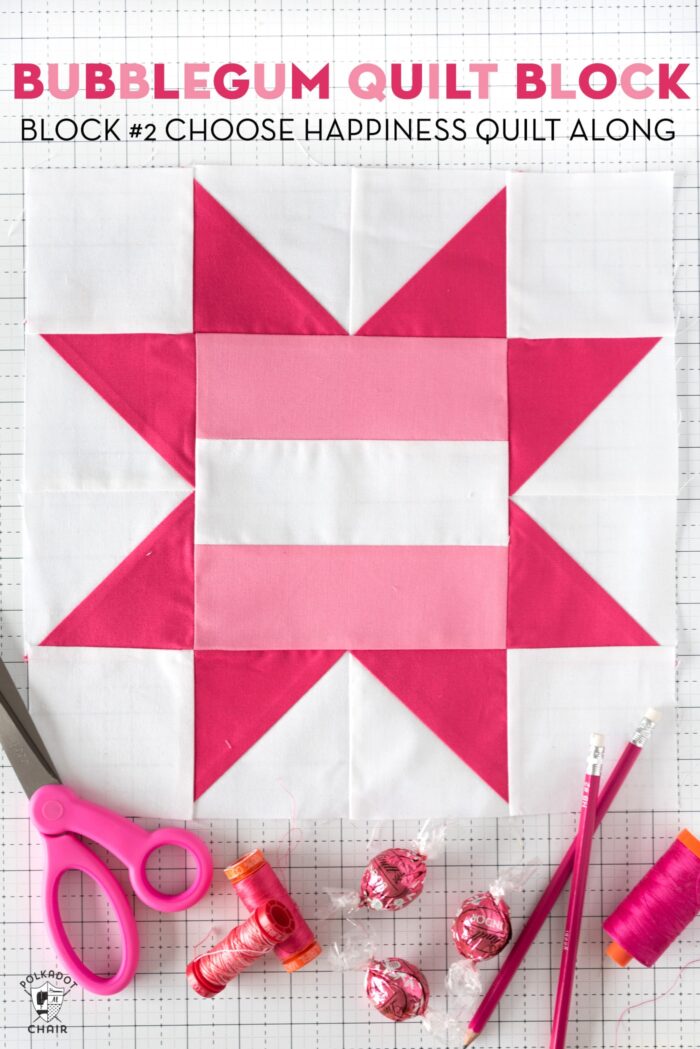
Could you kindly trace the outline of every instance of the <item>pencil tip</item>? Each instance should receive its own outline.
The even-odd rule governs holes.
[[[469,1046],[475,1041],[478,1036],[478,1032],[468,1029],[463,1045],[463,1049],[465,1049]]]

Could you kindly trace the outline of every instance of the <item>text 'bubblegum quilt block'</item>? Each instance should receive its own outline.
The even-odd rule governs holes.
[[[496,172],[213,167],[184,171],[30,171],[27,186],[27,446],[25,481],[26,625],[36,717],[68,779],[89,750],[118,775],[103,781],[104,800],[131,810],[140,791],[149,794],[149,815],[271,817],[395,817],[523,814],[571,808],[568,787],[592,730],[607,732],[615,752],[649,704],[667,709],[649,761],[635,775],[646,805],[672,809],[678,803],[674,719],[676,433],[671,254],[672,176],[509,176]]]

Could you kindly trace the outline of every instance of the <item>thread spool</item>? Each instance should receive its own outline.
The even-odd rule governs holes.
[[[186,973],[189,984],[200,996],[210,998],[220,993],[234,978],[292,934],[294,927],[294,918],[286,906],[277,900],[270,900],[260,905],[244,922],[231,930],[224,938],[187,966]]]
[[[660,858],[602,925],[612,940],[607,949],[608,957],[624,968],[633,958],[647,967],[651,967],[697,915],[700,909],[699,891],[700,885],[700,841],[685,828]]]
[[[275,946],[274,950],[287,972],[292,973],[304,967],[320,955],[322,950],[314,934],[294,902],[267,861],[262,850],[256,849],[241,858],[224,872],[241,901],[249,912],[253,913],[259,905],[273,899],[283,903],[293,917],[294,929],[290,936]]]

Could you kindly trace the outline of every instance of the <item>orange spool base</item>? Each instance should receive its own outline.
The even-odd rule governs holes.
[[[607,955],[620,967],[626,967],[633,959],[632,955],[617,943],[613,941],[608,946],[606,950]]]

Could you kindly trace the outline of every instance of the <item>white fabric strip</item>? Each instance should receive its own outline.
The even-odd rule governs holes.
[[[58,770],[71,787],[91,801],[112,807],[126,815],[180,819],[192,817],[194,698],[192,652],[124,649],[70,648],[36,648],[31,650],[29,662],[30,712]]]
[[[186,332],[192,330],[192,258],[193,236],[192,173],[189,169],[103,169],[95,170],[29,170],[26,175],[27,216],[26,221],[27,326],[30,331],[52,333]]]
[[[196,541],[201,544],[460,545],[507,545],[507,446],[505,442],[340,441],[217,441],[197,441],[197,480]]]
[[[675,719],[675,649],[651,647],[508,650],[508,736],[510,808],[513,815],[575,811],[579,810],[589,736],[594,730],[605,734],[606,753],[604,775],[608,774],[647,708],[656,707],[663,716],[625,788],[621,792],[613,808],[676,810],[678,802]]]
[[[674,333],[672,289],[673,266],[672,251],[673,179],[671,172],[577,175],[513,173],[508,176],[508,336],[535,338],[660,336]]]

